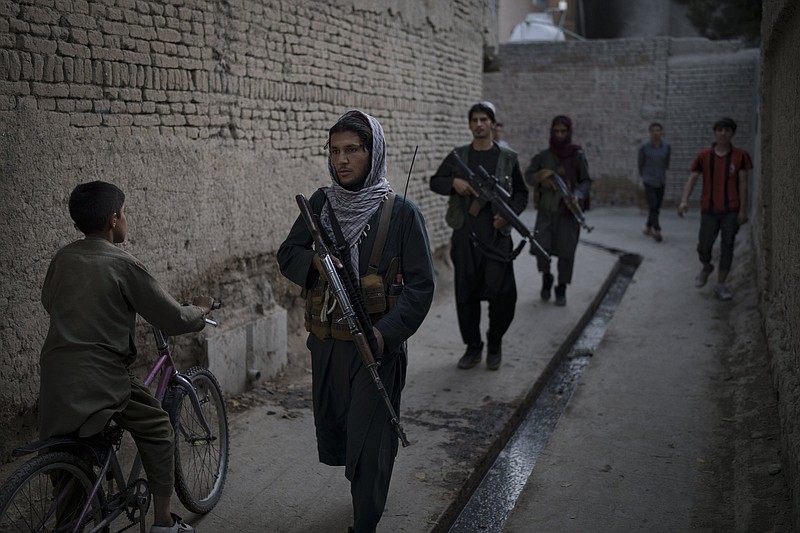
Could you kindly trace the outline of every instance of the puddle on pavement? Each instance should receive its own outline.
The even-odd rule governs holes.
[[[606,250],[619,256],[620,268],[597,309],[547,383],[527,414],[496,459],[450,529],[449,533],[500,532],[535,466],[537,460],[553,432],[593,354],[602,341],[606,330],[641,260],[641,256],[614,249]]]

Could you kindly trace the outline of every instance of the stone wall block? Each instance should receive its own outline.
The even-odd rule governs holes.
[[[31,54],[32,66],[32,71],[31,80],[41,81],[43,79],[45,62],[45,58],[40,54],[35,53]]]
[[[59,56],[53,56],[53,81],[58,83],[65,82],[64,69],[64,59]]]
[[[55,53],[59,44],[56,41],[44,38],[34,37],[27,35],[20,35],[17,41],[18,46],[21,50],[25,50],[34,53],[42,54],[46,55]]]
[[[15,18],[11,18],[13,19],[9,19],[9,27],[11,32],[21,34],[26,34],[30,32],[30,24],[25,21]]]
[[[41,7],[33,5],[29,5],[27,6],[23,6],[19,13],[18,17],[31,23],[50,25],[55,25],[59,23],[60,17],[59,12],[49,7]]]
[[[70,115],[70,125],[78,127],[86,127],[97,126],[102,123],[102,115],[95,113],[74,113]]]
[[[77,99],[100,99],[103,95],[102,89],[98,86],[86,84],[68,84],[69,92],[69,97]]]
[[[122,36],[126,36],[129,35],[129,26],[126,24],[109,20],[104,20],[99,23],[100,30],[107,34]]]
[[[158,37],[156,30],[152,27],[133,25],[128,25],[128,35],[133,38],[138,39],[145,41],[149,41],[157,39]]]
[[[181,34],[176,30],[170,28],[160,27],[156,29],[156,33],[158,40],[173,43],[177,43],[181,41]]]
[[[33,79],[33,63],[32,58],[30,53],[25,52],[21,52],[20,55],[21,69],[20,78],[24,80],[29,80]]]
[[[119,91],[119,98],[128,102],[142,102],[142,90],[135,88],[120,88]]]
[[[21,65],[21,60],[18,52],[13,50],[8,52],[8,69],[7,78],[12,81],[16,81],[20,79],[21,75],[22,66]]]
[[[0,76],[3,79],[7,79],[9,75],[10,63],[9,52],[8,50],[0,49]]]
[[[75,101],[71,99],[65,99],[61,98],[56,100],[56,110],[60,112],[65,112],[67,113],[75,111]]]
[[[90,80],[87,80],[99,86],[103,85],[103,80],[102,61],[98,60],[91,60],[92,76]]]
[[[67,67],[68,63],[72,65],[72,80],[67,81],[73,81],[76,83],[84,83],[84,64],[83,60],[79,59],[65,58],[65,74],[68,72]]]
[[[61,23],[68,27],[88,29],[94,29],[97,27],[96,20],[90,16],[78,13],[66,13],[61,16]]]
[[[11,96],[18,95],[22,96],[25,95],[29,95],[31,90],[29,82],[24,81],[0,81],[0,94],[13,95]]]
[[[166,93],[165,91],[154,89],[144,89],[143,94],[145,100],[155,102],[163,102],[167,100]]]
[[[146,114],[142,114],[138,115],[133,115],[133,125],[137,126],[146,127],[154,127],[160,125],[160,120],[158,115]]]
[[[64,98],[70,96],[70,86],[67,84],[57,84],[49,83],[33,82],[31,85],[33,95],[47,97],[57,97]]]
[[[134,115],[109,113],[102,115],[102,124],[105,126],[115,127],[126,126],[130,126],[134,124]]]
[[[0,94],[0,111],[10,111],[16,109],[16,98],[13,96],[5,94]]]
[[[83,58],[91,58],[91,51],[89,47],[81,44],[70,43],[63,41],[59,41],[57,48],[59,53],[64,56]]]

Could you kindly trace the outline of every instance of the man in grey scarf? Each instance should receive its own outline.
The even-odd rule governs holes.
[[[345,466],[345,475],[351,483],[354,523],[350,530],[356,533],[373,533],[383,513],[398,445],[388,409],[382,400],[352,341],[331,330],[336,322],[333,300],[320,276],[322,269],[319,257],[312,248],[312,237],[299,216],[278,252],[281,274],[308,291],[306,316],[309,333],[307,345],[311,352],[314,412],[319,458],[322,463],[334,466]],[[386,151],[383,130],[376,119],[358,110],[351,110],[341,116],[330,130],[328,141],[330,186],[316,190],[309,200],[314,213],[319,215],[321,229],[331,249],[346,248],[354,269],[362,278],[368,271],[381,215],[391,191],[386,175]],[[430,247],[422,214],[408,198],[394,198],[388,230],[376,271],[383,283],[384,295],[391,284],[402,287],[398,295],[388,298],[384,311],[370,315],[378,347],[379,373],[396,413],[400,413],[400,395],[405,383],[407,363],[406,340],[418,329],[430,308],[434,289],[434,278]],[[322,308],[313,308],[312,294],[321,294]],[[341,231],[333,231],[337,223]],[[308,326],[314,320],[316,328]]]

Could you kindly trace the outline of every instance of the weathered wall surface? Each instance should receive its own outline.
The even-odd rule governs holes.
[[[224,299],[227,308],[219,313],[225,324],[236,325],[278,303],[293,309],[297,292],[278,275],[273,254],[298,213],[293,195],[311,192],[328,181],[323,148],[327,129],[345,109],[356,106],[376,116],[386,129],[391,184],[402,192],[415,145],[421,146],[408,192],[432,220],[441,220],[445,201],[427,194],[427,179],[449,147],[462,141],[466,130],[465,108],[480,97],[483,46],[496,44],[488,3],[478,0],[435,1],[427,0],[381,1],[209,0],[0,0],[0,349],[0,458],[11,446],[29,438],[35,424],[38,387],[38,355],[48,322],[39,302],[39,290],[51,255],[61,246],[79,237],[69,218],[65,202],[76,183],[98,179],[114,182],[126,192],[130,229],[126,249],[141,259],[177,298],[205,292]],[[140,328],[139,353],[150,353],[151,342],[144,327]],[[197,343],[185,342],[185,357],[197,356]],[[433,245],[443,244],[443,229]]]
[[[738,128],[734,143],[753,152],[757,117],[758,49],[741,49],[739,42],[713,42],[703,39],[654,38],[554,43],[503,44],[499,49],[500,71],[484,73],[484,96],[495,103],[509,143],[519,152],[523,166],[540,150],[547,146],[550,121],[556,114],[568,114],[574,121],[573,141],[584,146],[592,177],[597,180],[593,187],[593,202],[600,204],[625,204],[639,201],[636,157],[638,146],[648,138],[647,127],[653,120],[662,123],[673,150],[665,197],[667,204],[678,200],[689,173],[688,169],[693,156],[713,141],[712,124],[722,116],[731,116],[738,122]]]
[[[797,88],[800,75],[797,48],[800,38],[800,6],[792,0],[781,0],[763,3],[761,97],[761,153],[763,176],[759,193],[757,242],[758,246],[762,313],[771,356],[782,427],[783,460],[791,486],[794,530],[800,529],[800,397],[800,278],[800,218],[796,212],[800,201],[800,162],[796,154],[800,139],[797,127],[800,122],[800,93]]]

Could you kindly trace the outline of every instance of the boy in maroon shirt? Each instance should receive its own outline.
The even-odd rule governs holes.
[[[694,281],[697,288],[703,287],[714,268],[711,259],[712,248],[718,234],[721,234],[721,246],[717,284],[713,288],[714,295],[721,300],[729,300],[734,296],[725,283],[731,267],[736,233],[741,225],[747,222],[747,173],[752,167],[752,161],[747,151],[734,147],[730,142],[736,131],[736,122],[728,117],[718,120],[714,125],[715,144],[697,154],[690,167],[691,173],[684,189],[678,209],[678,215],[682,217],[688,209],[688,200],[699,176],[703,175],[703,187],[701,197],[701,222],[697,247],[698,255],[703,267]]]

